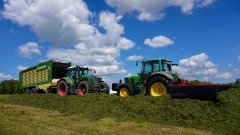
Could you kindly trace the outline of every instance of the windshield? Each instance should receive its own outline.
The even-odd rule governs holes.
[[[93,73],[91,69],[86,69],[88,68],[79,70],[80,75],[93,75]]]
[[[171,64],[164,62],[163,61],[162,66],[163,71],[167,71],[169,72],[173,71],[171,69]]]
[[[88,75],[93,75],[93,73],[91,69],[88,70]]]

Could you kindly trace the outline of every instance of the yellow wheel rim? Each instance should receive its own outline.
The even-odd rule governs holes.
[[[158,82],[154,83],[151,87],[151,91],[150,89],[151,93],[151,96],[157,97],[158,96],[163,96],[167,94],[167,90],[164,84],[160,83],[161,82]]]
[[[120,95],[121,97],[125,97],[129,96],[129,92],[127,88],[124,87],[120,89]]]

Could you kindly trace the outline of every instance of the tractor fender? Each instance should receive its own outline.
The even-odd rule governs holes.
[[[71,84],[71,82],[68,77],[63,77],[65,78],[60,78],[62,79],[58,80],[57,85],[60,81],[64,81],[68,84]]]
[[[147,81],[157,76],[161,76],[171,81],[172,83],[174,78],[170,75],[168,73],[162,72],[157,72],[152,74],[147,78]]]

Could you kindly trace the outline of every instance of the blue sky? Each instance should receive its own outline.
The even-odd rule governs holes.
[[[4,2],[0,0],[0,43],[1,47],[0,52],[0,81],[5,79],[18,78],[18,72],[27,67],[35,65],[40,62],[51,59],[66,62],[70,61],[75,64],[92,67],[98,71],[96,72],[110,83],[117,81],[122,78],[131,73],[136,73],[140,71],[140,67],[135,67],[135,61],[138,60],[152,58],[166,58],[180,64],[174,69],[187,79],[197,79],[206,81],[209,73],[211,81],[218,83],[231,82],[240,77],[240,1],[236,0],[186,0],[179,1],[171,0],[167,1],[161,0],[142,1],[128,0],[96,0],[92,1],[72,0],[67,1],[61,0],[24,0],[7,0]]]

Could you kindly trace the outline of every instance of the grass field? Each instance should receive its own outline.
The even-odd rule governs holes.
[[[5,134],[8,135],[12,134],[15,135],[37,135],[37,134],[41,135],[70,134],[131,134],[184,134],[188,135],[193,134],[199,135],[204,134],[208,134],[205,132],[201,132],[193,129],[181,128],[172,126],[168,126],[159,124],[148,123],[124,122],[117,122],[110,118],[106,118],[97,120],[89,120],[80,116],[76,115],[66,116],[62,114],[57,111],[54,111],[25,106],[0,104],[0,108],[1,110],[0,114],[1,118],[0,119],[0,131],[1,135]]]
[[[11,134],[77,134],[81,133],[92,134],[148,134],[229,134],[240,134],[240,90],[234,89],[219,93],[217,101],[203,101],[191,99],[170,99],[170,97],[152,97],[138,96],[125,98],[121,98],[115,95],[95,94],[89,94],[83,97],[71,96],[61,97],[57,95],[51,94],[21,95],[4,95],[0,96],[0,133]]]

